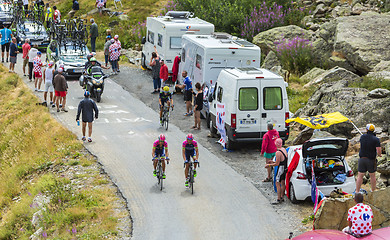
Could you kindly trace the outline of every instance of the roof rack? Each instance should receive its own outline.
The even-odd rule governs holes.
[[[228,39],[232,37],[233,36],[227,33],[221,32],[215,32],[211,35],[216,39]]]
[[[254,44],[245,40],[241,39],[237,40],[234,40],[233,42],[241,46],[242,47],[251,47],[255,46]]]
[[[260,69],[253,67],[245,67],[243,68],[237,68],[239,71],[244,72],[248,74],[263,74],[263,73]]]
[[[187,11],[168,11],[165,16],[167,16],[177,19],[186,19],[190,18],[194,16],[194,13]]]

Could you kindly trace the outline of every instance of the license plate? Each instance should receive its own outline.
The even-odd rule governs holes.
[[[240,124],[256,124],[256,120],[240,120]]]
[[[75,73],[82,73],[82,70],[81,69],[77,69],[72,71]]]

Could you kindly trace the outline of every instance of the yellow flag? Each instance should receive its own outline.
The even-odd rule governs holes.
[[[325,114],[309,117],[299,118],[299,117],[291,119],[286,120],[286,123],[289,123],[293,121],[297,122],[314,129],[319,129],[326,128],[334,124],[340,123],[349,120],[348,118],[344,116],[339,112],[335,112],[333,113]]]

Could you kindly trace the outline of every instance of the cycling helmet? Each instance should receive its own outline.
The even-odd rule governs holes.
[[[194,139],[193,134],[189,133],[186,138],[188,139],[186,140],[193,140]]]
[[[42,54],[39,50],[37,53],[37,55],[41,55]]]
[[[91,96],[90,95],[89,91],[85,91],[84,94],[85,97]]]
[[[115,35],[114,38],[116,40],[120,37],[117,35]]]
[[[87,58],[88,60],[93,57],[93,54],[91,53],[90,52],[87,56]]]
[[[165,141],[165,139],[166,139],[164,134],[160,134],[158,138],[160,142],[161,141]]]
[[[165,92],[169,92],[169,87],[168,86],[164,86],[163,91]]]
[[[96,62],[98,60],[94,57],[92,57],[91,59],[90,57],[90,62]]]

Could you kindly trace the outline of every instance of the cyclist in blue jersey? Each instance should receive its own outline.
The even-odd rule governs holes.
[[[198,164],[198,160],[199,154],[197,142],[194,140],[193,134],[189,133],[191,134],[188,134],[185,141],[183,142],[182,147],[182,153],[183,159],[185,163],[185,186],[188,187],[189,177],[188,179],[189,166],[190,158],[192,157],[194,161],[194,177],[197,177],[196,168]]]
[[[9,60],[9,55],[10,45],[12,37],[12,31],[5,26],[4,27],[4,28],[0,30],[1,42],[2,58],[2,62],[4,62],[4,54],[5,50],[7,52],[6,59],[7,63]]]

